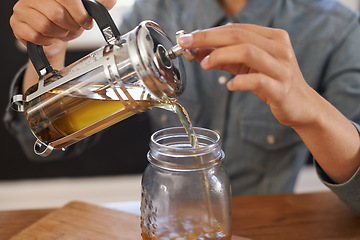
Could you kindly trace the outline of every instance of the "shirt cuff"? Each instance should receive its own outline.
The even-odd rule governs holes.
[[[359,189],[360,185],[360,166],[351,178],[347,181],[343,183],[338,184],[331,180],[330,178],[314,159],[314,165],[318,176],[322,182],[342,200],[356,213],[360,216],[360,193]],[[360,135],[360,126],[356,123],[353,122],[359,133]]]

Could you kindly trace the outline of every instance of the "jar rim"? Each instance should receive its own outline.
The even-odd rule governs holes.
[[[187,136],[185,129],[182,127],[170,127],[159,130],[155,132],[151,135],[151,139],[150,146],[160,148],[164,150],[177,150],[186,153],[186,151],[191,151],[192,155],[194,152],[194,150],[201,152],[204,151],[208,151],[213,148],[219,147],[221,144],[221,138],[219,134],[213,130],[205,128],[199,127],[193,127],[194,130],[199,142],[199,146],[194,148],[190,146],[190,141],[187,143],[189,145],[185,147],[185,145],[180,145],[183,147],[177,147],[173,145],[165,145],[158,142],[171,137],[173,138],[176,137],[182,137]],[[205,145],[200,142],[205,140],[210,144]]]
[[[162,129],[152,134],[150,144],[150,150],[148,154],[148,158],[149,162],[154,164],[159,167],[166,169],[180,170],[178,169],[186,170],[203,169],[214,165],[221,162],[224,158],[224,153],[221,149],[221,138],[219,134],[212,130],[198,127],[193,128],[196,134],[199,142],[199,147],[192,148],[184,127],[171,127],[169,128]]]

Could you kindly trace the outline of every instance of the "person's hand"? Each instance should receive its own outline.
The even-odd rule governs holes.
[[[67,41],[77,38],[86,29],[91,29],[93,25],[92,19],[88,14],[81,0],[19,0],[14,6],[12,15],[10,19],[10,24],[16,38],[24,44],[28,41],[32,42],[38,45],[48,46],[44,49],[48,58],[56,55],[65,47]],[[108,9],[112,8],[116,2],[116,0],[100,0],[98,1]]]
[[[197,60],[201,61],[201,66],[206,70],[216,68],[230,72],[236,76],[228,82],[227,86],[230,91],[251,91],[262,100],[268,104],[278,121],[293,128],[299,135],[321,167],[334,182],[343,183],[352,177],[359,167],[360,151],[360,144],[358,132],[352,123],[333,106],[308,85],[302,75],[295,56],[288,33],[282,30],[246,24],[234,24],[191,33],[180,38],[178,43],[184,48],[197,49]]]
[[[63,69],[67,42],[78,37],[86,29],[92,28],[93,22],[86,10],[81,0],[19,0],[14,6],[12,15],[10,19],[10,23],[15,37],[25,45],[28,42],[43,46],[44,51],[51,65],[56,69]],[[38,82],[38,76],[32,64],[29,64],[25,72],[23,83],[23,90],[24,92],[31,86]],[[103,6],[109,10],[115,5],[116,0],[98,0]]]
[[[181,38],[179,42],[182,47],[192,49],[197,49],[197,55],[202,67],[206,70],[214,68],[227,71],[237,76],[227,83],[228,89],[232,91],[251,91],[270,106],[275,117],[282,123],[289,126],[311,122],[316,115],[316,111],[312,106],[313,97],[318,100],[318,95],[305,81],[298,65],[291,43],[289,36],[286,31],[253,25],[245,24],[233,24],[194,32]]]

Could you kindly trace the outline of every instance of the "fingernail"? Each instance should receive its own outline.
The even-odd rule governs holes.
[[[190,34],[186,34],[182,36],[181,36],[178,41],[179,41],[180,46],[185,47],[186,47],[190,46],[193,40],[193,36]]]
[[[232,88],[233,83],[231,79],[230,81],[228,81],[226,85],[229,90],[233,89]]]
[[[204,67],[206,67],[208,65],[209,59],[209,55],[207,56],[201,61],[201,65]]]
[[[93,25],[93,21],[92,20],[87,22],[86,22],[83,27],[84,29],[88,30],[92,29]]]

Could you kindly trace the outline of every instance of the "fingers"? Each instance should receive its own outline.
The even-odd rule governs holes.
[[[306,82],[303,77],[295,56],[288,33],[282,30],[247,24],[235,24],[228,26],[223,26],[194,32],[183,36],[179,38],[179,43],[181,47],[191,49],[197,49],[197,60],[201,61],[201,65],[204,70],[214,69],[214,68],[227,71],[236,76],[228,82],[227,88],[232,91],[250,91],[270,106],[271,110],[276,118],[282,123],[289,126],[296,124],[298,117],[304,113],[303,101],[309,94],[310,87]],[[298,106],[296,109],[292,106]]]
[[[13,10],[14,10],[10,20],[10,24],[16,37],[23,43],[27,41],[33,42],[39,45],[51,45],[55,39],[70,40],[80,35],[84,29],[88,29],[92,27],[92,20],[83,5],[81,0],[19,0],[14,6]]]
[[[92,18],[90,17],[83,4],[82,0],[19,0],[14,6],[13,10],[14,10],[10,20],[10,24],[16,37],[23,43],[27,41],[33,42],[39,45],[51,45],[56,40],[61,40],[68,41],[77,37],[82,33],[84,29],[88,29],[92,28],[93,24]],[[101,0],[100,3],[104,5],[107,9],[111,9],[115,4],[117,0]]]
[[[250,31],[257,34],[265,37],[269,39],[290,43],[290,39],[288,33],[285,31],[281,29],[278,29],[269,27],[265,27],[252,24],[239,24],[238,28],[239,27],[242,28],[244,30]],[[224,27],[232,27],[232,25],[228,25]]]
[[[266,74],[271,77],[275,78],[279,78],[283,75],[283,71],[280,71],[283,67],[280,62],[267,52],[257,47],[250,44],[240,44],[219,48],[214,50],[200,62],[203,69],[208,70],[220,66],[229,65],[242,67],[245,65],[252,69]],[[233,70],[237,74],[241,73],[238,68]]]
[[[282,100],[283,96],[283,92],[282,92],[284,88],[282,87],[281,83],[271,78],[266,75],[259,73],[249,73],[251,74],[239,75],[236,76],[227,83],[227,88],[231,91],[250,91],[252,92],[263,101],[269,105],[278,105]]]
[[[254,73],[252,74],[242,75],[238,75],[231,79],[227,84],[227,88],[232,91],[250,91],[258,89],[260,87],[264,89],[267,89],[266,84],[269,79],[266,75],[263,75],[258,73]]]
[[[42,45],[47,46],[52,44],[53,42],[53,38],[44,36],[40,36],[37,31],[36,31],[30,26],[22,22],[17,22],[19,23],[16,23],[16,27],[17,31],[13,31],[16,38],[26,46],[26,42],[29,41],[39,45]],[[10,23],[12,22],[13,18],[11,18]],[[12,26],[15,25],[15,24],[11,24]]]
[[[81,27],[85,29],[91,29],[93,22],[92,24],[92,19],[89,15],[84,6],[81,0],[56,0],[56,2],[60,5],[61,5],[63,12],[64,10],[64,16],[58,20],[62,22],[67,22],[71,24],[76,24]],[[69,17],[70,15],[71,19]]]
[[[180,45],[185,48],[219,48],[239,44],[251,44],[259,48],[265,49],[270,54],[274,56],[281,56],[288,57],[290,53],[286,51],[288,48],[283,46],[290,46],[290,40],[286,31],[247,24],[233,24],[215,28],[198,31],[182,36],[179,40]]]
[[[50,37],[62,36],[66,36],[68,32],[68,30],[57,25],[53,22],[51,21],[44,15],[40,12],[32,8],[28,9],[23,9],[19,8],[18,10],[17,7],[14,11],[17,13],[13,15],[13,20],[24,24],[29,26],[29,28],[30,28],[37,31],[42,35]],[[31,16],[32,17],[27,17],[27,16]]]
[[[224,70],[236,75],[239,74],[246,74],[250,71],[258,72],[280,81],[288,81],[291,77],[293,71],[297,71],[297,63],[295,54],[292,48],[290,38],[286,31],[248,24],[233,24],[194,32],[183,36],[179,39],[179,43],[182,47],[196,49],[198,53],[197,60],[201,62],[201,66],[206,70],[214,68]]]
[[[206,57],[214,50],[216,49],[214,48],[200,48],[202,49],[198,48],[200,49],[195,49],[196,52],[195,53],[196,59],[199,61],[203,60]]]
[[[180,46],[187,48],[208,47],[219,47],[228,45],[244,41],[254,41],[258,42],[257,40],[260,36],[264,40],[266,39],[290,43],[289,34],[284,30],[267,27],[259,26],[251,24],[232,24],[228,25],[202,30],[198,30],[184,36],[179,39]],[[184,41],[185,37],[192,37],[191,42],[187,41]]]

